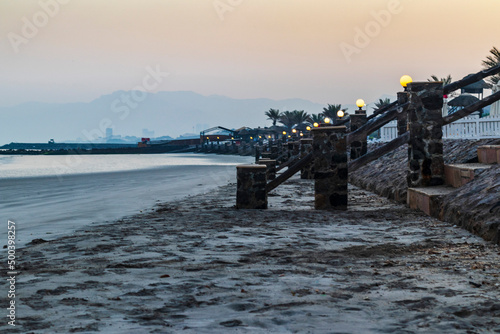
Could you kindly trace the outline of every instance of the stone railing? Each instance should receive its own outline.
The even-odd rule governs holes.
[[[315,209],[347,210],[347,182],[349,170],[355,169],[391,151],[404,144],[408,144],[408,168],[407,179],[409,187],[426,187],[444,184],[443,127],[452,125],[476,111],[500,100],[500,92],[495,93],[449,116],[442,117],[443,94],[462,87],[487,76],[500,72],[500,65],[492,69],[483,71],[443,87],[442,82],[417,82],[409,83],[406,91],[398,93],[398,100],[385,108],[384,112],[378,111],[376,116],[367,118],[362,109],[355,113],[360,116],[351,121],[354,131],[348,133],[345,126],[326,126],[313,129],[312,151],[308,154],[306,148],[302,149],[299,142],[282,144],[282,154],[300,158],[277,178],[268,183],[269,173],[264,165],[275,167],[276,160],[266,162],[262,165],[247,165],[238,167],[238,185],[237,208],[267,208],[267,193],[309,164],[315,183]],[[377,150],[367,154],[363,151],[367,134],[383,127],[395,127],[393,133],[381,131],[384,136],[395,136],[391,141]],[[351,161],[348,161],[347,147],[351,145]],[[489,129],[496,131],[496,124]]]

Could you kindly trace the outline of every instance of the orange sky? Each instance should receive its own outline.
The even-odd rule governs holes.
[[[394,95],[400,89],[399,76],[409,74],[416,80],[425,80],[432,74],[442,77],[450,73],[456,79],[481,69],[481,62],[493,46],[500,47],[499,28],[500,0],[486,0],[225,0],[2,0],[0,4],[0,79],[0,106],[32,101],[62,102],[87,101],[117,90],[129,90],[140,84],[146,73],[144,68],[158,66],[170,74],[155,90],[188,90],[207,95],[216,94],[239,98],[305,98],[315,102],[351,104],[360,97],[370,102],[385,94]],[[41,25],[34,36],[24,36],[26,20]],[[371,35],[363,39],[360,32]]]

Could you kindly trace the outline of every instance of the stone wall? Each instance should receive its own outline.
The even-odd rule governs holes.
[[[441,218],[458,226],[460,226],[480,236],[489,241],[500,244],[500,165],[494,165],[491,168],[478,173],[472,181],[461,187],[443,199],[443,207],[441,213]]]
[[[498,243],[498,226],[500,218],[500,175],[500,166],[494,165],[490,171],[485,171],[477,176],[468,184],[456,190],[445,198],[443,203],[442,218],[446,221],[463,227],[483,237],[487,240],[493,240]],[[355,171],[349,173],[350,183],[402,203],[406,203],[407,184],[406,179],[408,153],[405,145]],[[448,140],[444,139],[444,157],[445,163],[466,163],[477,162],[477,147],[484,145],[500,145],[500,139],[468,140]],[[369,151],[379,147],[385,143],[369,144]]]

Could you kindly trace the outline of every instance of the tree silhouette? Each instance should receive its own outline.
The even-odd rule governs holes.
[[[279,109],[274,109],[270,108],[269,111],[266,111],[265,114],[268,118],[266,118],[272,120],[273,124],[273,126],[276,126],[276,122],[280,119],[281,115],[282,115]]]
[[[310,116],[310,115],[303,110],[295,110],[292,112],[295,124],[293,125],[301,125],[305,123],[309,122]]]
[[[443,86],[447,85],[451,83],[452,83],[452,79],[451,75],[446,76],[448,77],[443,78],[439,78],[436,76],[435,75],[431,75],[431,79],[428,79],[428,82],[432,82],[441,81],[443,82]]]
[[[379,99],[379,101],[375,102],[375,107],[372,108],[376,110],[379,109],[385,106],[390,104],[391,103],[389,98],[384,98],[386,99]]]
[[[322,114],[326,117],[331,118],[329,119],[334,120],[338,119],[337,112],[340,110],[344,110],[342,111],[346,112],[348,108],[342,109],[342,108],[341,104],[336,104],[338,105],[332,104],[334,105],[328,104],[326,108],[323,108],[323,112]]]
[[[281,115],[279,119],[279,122],[283,124],[284,126],[290,130],[292,129],[292,127],[296,124],[295,122],[295,118],[296,120],[294,113],[289,111],[284,111]]]
[[[500,64],[500,50],[499,50],[495,47],[493,47],[490,51],[491,55],[487,56],[485,60],[484,59],[482,63],[484,68],[487,69],[495,66],[499,64]],[[500,74],[496,74],[498,75],[491,76],[488,78],[488,82],[494,85],[496,85],[500,80]]]
[[[311,114],[310,117],[310,122],[313,123],[318,123],[318,124],[323,122],[324,117],[322,113],[318,113],[320,114]]]

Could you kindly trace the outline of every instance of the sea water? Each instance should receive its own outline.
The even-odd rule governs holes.
[[[0,156],[0,225],[6,228],[0,228],[0,245],[7,244],[7,220],[16,222],[16,243],[21,246],[36,238],[51,239],[68,234],[77,229],[89,226],[93,223],[103,223],[152,209],[157,203],[172,201],[183,197],[212,191],[217,187],[232,182],[236,182],[236,165],[252,162],[252,157],[192,154],[157,154],[153,155],[100,155],[54,156],[31,155],[21,156]]]

